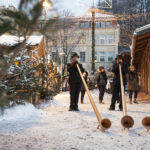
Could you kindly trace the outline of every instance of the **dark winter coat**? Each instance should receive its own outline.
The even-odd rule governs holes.
[[[67,69],[69,73],[69,84],[73,84],[80,83],[81,85],[82,82],[79,72],[76,65],[78,63],[80,69],[83,74],[84,70],[82,66],[82,65],[77,62],[73,63],[71,63],[67,64]]]
[[[101,72],[101,74],[100,72],[97,78],[97,84],[99,88],[101,84],[102,85],[106,86],[107,82],[107,76],[105,72]]]
[[[113,85],[120,86],[120,77],[119,64],[115,63],[114,63],[112,68],[112,72],[114,73]],[[123,80],[125,86],[126,83],[126,75],[128,71],[128,70],[125,64],[121,64],[122,72]]]
[[[82,82],[81,87],[81,91],[86,91],[84,84]],[[88,76],[84,77],[86,84],[87,82],[87,77]]]
[[[127,80],[128,88],[129,92],[130,90],[133,91],[138,91],[139,83],[138,75],[136,71],[133,72],[129,71],[127,75]]]

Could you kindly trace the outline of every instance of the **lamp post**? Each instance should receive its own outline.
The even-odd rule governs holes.
[[[92,11],[92,65],[91,70],[93,71],[93,75],[95,71],[95,11]],[[94,4],[94,1],[93,2]],[[93,7],[94,9],[94,6]]]
[[[49,0],[44,0],[43,4],[42,4],[44,9],[44,13],[45,23],[46,25],[47,17],[47,13],[48,9],[52,7],[53,5],[53,3]],[[46,50],[46,60],[47,64],[49,60],[48,53],[49,53],[48,50]],[[47,39],[45,34],[46,45],[46,49],[49,49],[48,48],[48,39]]]
[[[61,93],[62,91],[62,85],[63,83],[62,84],[63,78],[63,73],[62,62],[63,56],[66,54],[64,52],[60,52],[59,54],[61,58]]]
[[[53,3],[49,0],[44,0],[43,4],[44,12],[45,20],[46,22],[47,16],[47,10],[53,6]]]
[[[53,6],[53,3],[49,0],[44,0],[44,3],[43,1],[42,5],[44,9],[45,24],[46,24],[47,16],[47,10]],[[43,58],[44,70],[46,70],[47,66],[46,68],[46,63],[48,63],[48,49],[47,51],[48,47],[48,42],[46,36],[46,34],[44,34],[46,46],[45,52],[45,56]],[[48,82],[48,78],[46,78],[46,85],[47,83],[46,88],[46,92],[48,96],[49,94],[49,90],[48,89],[49,83]],[[43,78],[43,83],[44,81],[44,76]]]

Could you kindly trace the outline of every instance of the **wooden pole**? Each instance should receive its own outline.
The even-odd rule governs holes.
[[[121,64],[119,64],[120,79],[121,83],[121,92],[122,98],[123,112],[123,116],[121,120],[121,123],[125,130],[127,128],[128,129],[132,127],[133,127],[134,123],[134,121],[132,117],[127,115],[127,108],[125,98],[124,89],[123,78]]]
[[[78,64],[77,63],[77,67],[80,75],[83,83],[84,85],[89,98],[94,111],[98,121],[99,122],[99,126],[102,127],[101,124],[102,119],[98,110],[91,95],[88,88],[86,83],[84,79]]]
[[[127,110],[125,98],[124,89],[123,80],[122,71],[121,64],[119,64],[120,77],[121,85],[121,91],[122,99],[123,111],[123,115],[126,116],[127,114]]]

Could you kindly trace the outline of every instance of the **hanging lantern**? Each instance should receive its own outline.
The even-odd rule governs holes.
[[[57,74],[57,69],[55,69],[53,70],[54,74]]]
[[[58,84],[58,82],[57,78],[54,78],[56,84],[57,82]]]
[[[50,78],[54,76],[54,73],[50,73],[49,76]]]
[[[19,62],[17,61],[15,61],[14,64],[15,66],[19,66]]]
[[[60,72],[62,69],[61,64],[59,67]]]

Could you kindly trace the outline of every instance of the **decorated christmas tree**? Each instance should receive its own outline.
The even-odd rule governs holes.
[[[30,102],[35,103],[41,99],[50,99],[56,92],[55,87],[58,80],[59,76],[54,66],[44,62],[45,60],[45,55],[39,58],[33,57],[35,52],[35,51],[30,50],[30,54],[28,54],[27,43],[28,40],[33,33],[36,28],[38,28],[38,21],[42,14],[43,8],[43,4],[44,0],[39,1],[27,0],[20,0],[20,3],[18,9],[9,9],[5,8],[0,10],[0,36],[5,34],[14,36],[14,38],[17,37],[16,43],[11,44],[11,40],[9,46],[0,46],[0,107],[3,108],[7,106],[13,105],[12,101],[18,102],[15,100],[25,100]],[[57,18],[53,19],[46,20],[41,32],[43,33],[47,31],[47,27],[52,26],[57,22]],[[53,77],[52,75],[53,72]]]

